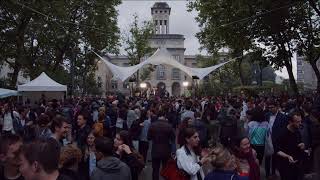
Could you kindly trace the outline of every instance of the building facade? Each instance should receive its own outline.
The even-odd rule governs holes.
[[[175,60],[189,67],[197,67],[196,55],[185,55],[184,36],[180,34],[170,34],[170,17],[171,9],[167,3],[163,2],[156,2],[151,8],[151,14],[153,22],[155,26],[155,34],[149,41],[149,46],[156,49],[161,47],[167,49]],[[181,95],[187,87],[183,87],[183,82],[186,81],[190,83],[187,83],[191,86],[192,78],[185,73],[179,69],[166,65],[158,65],[150,74],[148,78],[144,81],[149,89],[165,89],[170,95],[177,96]],[[96,76],[101,91],[103,95],[109,92],[119,91],[128,94],[130,91],[130,83],[128,79],[124,82],[122,82],[119,80],[112,79],[112,74],[108,69],[105,64],[100,62],[97,69]],[[130,66],[129,59],[125,56],[122,55],[118,56],[111,56],[107,55],[104,57],[112,63],[119,66]]]
[[[306,61],[305,60],[305,56],[301,56],[297,55],[297,83],[303,84],[304,88],[309,89],[316,89],[317,87],[317,79],[315,74],[310,64]],[[317,61],[317,66],[320,70],[320,61]]]

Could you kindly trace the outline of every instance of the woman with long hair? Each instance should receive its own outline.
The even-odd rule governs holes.
[[[244,136],[244,137],[237,138],[235,141],[234,152],[237,158],[237,162],[238,172],[239,172],[241,176],[248,176],[250,180],[260,180],[260,170],[256,152],[255,150],[251,148],[250,141],[248,137]]]
[[[128,131],[123,130],[118,133],[117,133],[115,138],[114,141],[115,154],[114,156],[118,157],[120,160],[128,165],[131,171],[132,180],[138,180],[138,177],[140,173],[144,167],[144,161],[142,156],[134,149],[133,145],[132,140]]]
[[[260,165],[261,164],[264,156],[265,146],[266,136],[267,138],[268,127],[269,125],[264,115],[263,109],[259,107],[257,107],[252,110],[252,113],[251,120],[248,124],[248,131],[250,142],[252,147],[257,153],[257,157],[259,161]]]
[[[89,179],[90,176],[93,171],[96,167],[97,160],[98,158],[96,153],[95,144],[94,142],[96,138],[96,135],[93,129],[88,135],[86,141],[86,146],[85,146],[83,158],[79,165],[79,172],[86,178],[84,179]]]
[[[178,168],[182,170],[190,176],[190,180],[201,180],[204,178],[204,174],[202,169],[202,165],[208,162],[209,160],[206,155],[204,157],[200,158],[199,142],[200,142],[199,135],[194,128],[187,128],[180,132],[181,134],[182,132],[183,138],[182,147],[177,150],[176,154],[177,158],[177,162]]]

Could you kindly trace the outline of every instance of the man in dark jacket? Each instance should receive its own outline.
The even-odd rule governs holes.
[[[170,157],[171,153],[171,144],[174,143],[174,131],[172,127],[164,117],[165,116],[160,116],[159,119],[152,123],[148,131],[148,140],[152,140],[152,168],[153,170],[152,174],[153,180],[159,180],[159,173],[160,165],[164,166]]]
[[[266,113],[266,120],[268,121],[269,125],[269,130],[271,134],[271,138],[273,143],[273,146],[276,146],[275,141],[276,139],[280,137],[282,133],[286,130],[286,127],[288,123],[286,115],[280,112],[279,113],[280,106],[279,108],[279,103],[273,101],[268,103],[268,107],[267,107],[269,112]],[[272,176],[276,176],[275,169],[276,171],[276,156],[275,154],[271,156],[267,156],[265,159],[265,167],[266,175],[267,177]],[[271,167],[271,162],[272,163],[272,169]],[[272,170],[270,173],[271,168]]]
[[[100,137],[95,140],[95,145],[97,152],[102,154],[102,159],[99,160],[97,164],[97,168],[92,172],[91,180],[103,180],[107,179],[114,180],[132,180],[131,176],[130,169],[125,163],[121,161],[117,158],[113,156],[113,140],[110,139],[105,137]]]
[[[83,153],[84,151],[87,137],[91,130],[90,126],[87,123],[87,117],[84,116],[86,115],[80,114],[79,113],[77,120],[77,124],[79,128],[76,133],[76,139],[77,145],[80,149]]]

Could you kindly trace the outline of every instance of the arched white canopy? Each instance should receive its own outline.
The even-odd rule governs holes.
[[[123,67],[115,65],[110,62],[96,53],[94,52],[98,57],[104,61],[111,71],[113,75],[113,78],[118,79],[122,81],[124,81],[145,65],[149,64],[156,65],[164,64],[174,66],[172,67],[178,68],[186,73],[190,76],[196,76],[200,79],[202,79],[213,71],[226,64],[234,60],[232,60],[212,66],[204,68],[192,68],[184,65],[175,60],[170,53],[166,48],[159,48],[153,55],[146,60],[136,65],[128,67]]]

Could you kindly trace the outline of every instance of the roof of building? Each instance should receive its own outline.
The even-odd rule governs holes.
[[[151,7],[154,8],[170,8],[168,4],[165,2],[157,2]]]
[[[155,34],[150,38],[153,39],[185,39],[184,36],[185,35],[177,34]]]

